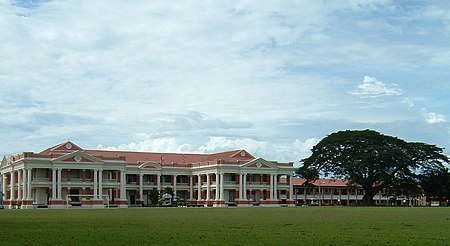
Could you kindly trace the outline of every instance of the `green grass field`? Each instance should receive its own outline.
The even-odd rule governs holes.
[[[294,208],[141,208],[96,210],[86,209],[56,210],[0,210],[0,245],[381,245],[450,245],[450,208],[366,207],[298,207]]]

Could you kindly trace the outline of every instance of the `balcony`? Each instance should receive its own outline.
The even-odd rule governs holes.
[[[117,184],[118,182],[118,180],[116,179],[102,179],[102,183],[107,184]]]
[[[65,180],[64,182],[62,179],[62,182],[73,183],[82,183],[83,181],[82,179],[78,178],[71,178],[70,180],[66,179]]]
[[[251,182],[247,182],[248,187],[249,185],[252,186],[265,186],[269,184],[267,182],[253,181]]]
[[[38,178],[33,178],[32,181],[32,183],[37,184],[46,184],[51,182],[50,179],[51,178],[44,178],[36,177]]]
[[[145,186],[152,186],[156,185],[155,182],[151,181],[144,181],[143,184]]]

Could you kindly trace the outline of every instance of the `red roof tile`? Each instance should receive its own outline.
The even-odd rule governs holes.
[[[348,186],[348,180],[344,180],[336,179],[338,180],[328,179],[318,179],[311,183],[315,186],[319,186],[326,187],[330,186],[331,187],[344,187]],[[305,182],[307,180],[300,178],[293,178],[293,185],[296,186],[302,186]]]
[[[237,150],[218,153],[212,154],[194,154],[172,153],[163,153],[145,152],[123,151],[95,150],[85,150],[85,152],[92,155],[107,156],[125,156],[127,163],[133,163],[154,162],[161,163],[164,165],[172,165],[173,163],[183,165],[194,163],[203,162],[207,163],[208,162],[218,160],[234,161],[241,160],[252,160],[255,158],[249,154],[243,157],[241,156],[231,157],[233,154],[241,152],[241,150]]]
[[[245,150],[235,150],[209,154],[195,154],[173,153],[140,152],[135,151],[105,150],[83,150],[78,146],[69,141],[53,146],[39,153],[39,155],[49,155],[49,156],[65,154],[75,151],[81,150],[88,154],[101,158],[111,158],[115,159],[119,157],[124,158],[127,164],[138,165],[147,162],[155,162],[167,166],[183,166],[187,165],[202,166],[217,164],[234,164],[239,165],[255,159],[256,158]],[[291,166],[291,163],[286,164],[274,162],[274,164],[284,166]]]

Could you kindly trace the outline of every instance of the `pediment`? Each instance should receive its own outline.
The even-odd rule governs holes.
[[[88,154],[82,151],[76,151],[59,157],[57,158],[52,159],[52,161],[56,162],[85,163],[103,163],[103,160]]]
[[[230,156],[232,158],[244,158],[248,159],[251,158],[255,158],[255,157],[245,150],[241,150],[237,152]]]
[[[144,163],[140,165],[139,164],[139,169],[161,169],[162,167],[160,163],[154,162],[146,162]]]
[[[264,158],[258,158],[241,165],[240,167],[243,168],[249,168],[266,169],[278,169],[278,167],[272,163],[263,159]]]
[[[41,154],[60,153],[68,153],[82,150],[82,148],[70,141],[69,141],[53,146],[39,153],[41,153]]]
[[[3,167],[7,166],[8,162],[5,156],[3,158],[0,166]]]

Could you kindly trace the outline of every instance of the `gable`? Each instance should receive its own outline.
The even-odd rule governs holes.
[[[250,165],[249,165],[245,167],[258,168],[262,168],[260,169],[269,168],[273,168],[269,166],[260,162],[255,162],[257,163],[254,163]]]
[[[67,142],[51,147],[41,152],[41,154],[49,154],[53,152],[70,152],[82,150],[83,149],[70,141],[67,141]]]
[[[103,160],[88,154],[82,151],[76,151],[59,157],[57,158],[52,159],[52,161],[57,162],[84,163],[103,163]]]
[[[3,167],[7,166],[8,162],[5,156],[3,158],[0,166]]]
[[[139,167],[139,169],[160,169],[162,168],[160,163],[154,162],[146,162],[142,164]]]
[[[244,168],[248,168],[267,169],[277,169],[280,167],[278,167],[272,163],[263,159],[264,158],[258,158],[243,164],[239,167]]]
[[[78,155],[76,156],[62,160],[61,162],[75,162],[90,163],[95,162],[91,160],[81,156]]]
[[[255,157],[248,152],[244,150],[241,150],[237,152],[230,156],[232,158],[242,158],[247,159],[249,158],[254,159]]]

